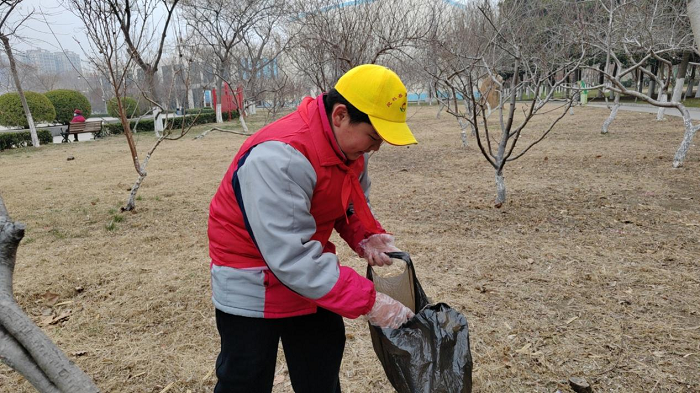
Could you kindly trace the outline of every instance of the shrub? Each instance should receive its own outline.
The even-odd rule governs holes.
[[[0,124],[5,126],[12,127],[18,126],[26,128],[28,127],[26,116],[24,112],[20,98],[18,93],[6,93],[0,97]],[[24,94],[34,121],[37,122],[50,122],[54,120],[56,116],[55,110],[50,100],[43,94],[27,91]]]
[[[31,135],[30,131],[22,131],[20,132],[8,132],[0,133],[0,151],[7,149],[27,146],[31,145]],[[41,129],[36,131],[40,144],[48,144],[52,143],[53,139],[51,132],[46,129]]]
[[[186,126],[211,123],[216,122],[215,113],[211,112],[209,113],[203,113],[198,116],[194,115],[187,115],[183,117],[169,118],[165,128],[167,128],[170,124],[174,130],[181,129],[183,120],[184,118]],[[138,132],[153,131],[154,127],[154,121],[150,118],[148,119],[141,119],[138,124]],[[121,123],[107,123],[104,128],[108,134],[122,134],[124,131]],[[130,124],[132,131],[136,121],[132,120]],[[237,112],[233,112],[234,118],[237,118]]]
[[[141,116],[145,111],[138,107],[138,102],[134,99],[130,97],[122,97],[122,105],[126,112],[127,117],[132,117]],[[107,110],[109,115],[113,117],[119,117],[118,108],[116,98],[113,98],[107,101]]]
[[[187,114],[196,114],[201,112],[202,114],[207,113],[212,113],[214,112],[214,108],[210,107],[203,107],[205,108],[200,108],[186,109],[185,112]]]
[[[58,90],[53,90],[44,94],[50,100],[54,107],[56,112],[56,121],[62,124],[68,124],[73,117],[74,110],[79,108],[82,112],[82,115],[87,119],[91,113],[91,106],[88,99],[78,91],[63,89]]]

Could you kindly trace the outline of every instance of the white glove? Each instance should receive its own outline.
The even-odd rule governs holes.
[[[387,252],[401,252],[394,244],[394,236],[384,233],[382,234],[375,234],[363,240],[359,243],[359,247],[363,253],[363,257],[367,260],[370,266],[378,266],[389,265],[392,263],[392,259],[384,253]]]
[[[408,308],[401,303],[395,300],[387,295],[380,292],[376,292],[376,297],[375,302],[371,310],[366,316],[369,322],[373,325],[383,328],[390,328],[395,329],[414,316],[414,313]]]

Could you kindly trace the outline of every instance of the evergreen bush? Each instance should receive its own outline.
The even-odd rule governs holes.
[[[28,128],[27,119],[18,93],[7,93],[0,96],[0,125],[8,127],[18,127]],[[24,92],[26,100],[35,123],[46,122],[52,122],[56,117],[56,113],[53,105],[49,99],[42,94],[29,91]]]
[[[212,123],[216,121],[215,113],[211,112],[209,113],[203,113],[198,116],[194,115],[188,115],[181,117],[174,117],[176,118],[169,117],[166,125],[166,129],[170,124],[174,130],[181,129],[183,120],[184,118],[186,126],[193,125]],[[104,125],[104,128],[108,134],[116,135],[124,132],[123,127],[121,123],[109,123]],[[152,119],[141,119],[138,123],[138,128],[137,132],[154,131],[154,124]],[[132,131],[136,121],[132,120],[130,124]],[[232,114],[237,115],[237,111]]]
[[[84,95],[77,91],[64,89],[59,89],[50,91],[44,94],[52,103],[56,112],[56,121],[62,124],[67,124],[72,120],[75,109],[81,109],[83,117],[88,118],[91,113],[91,106],[89,100]]]
[[[22,131],[20,132],[6,132],[0,133],[0,151],[8,149],[32,145],[30,131]],[[40,144],[49,144],[53,142],[53,138],[51,132],[46,129],[41,129],[36,131]]]

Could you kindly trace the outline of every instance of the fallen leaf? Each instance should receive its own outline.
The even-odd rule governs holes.
[[[42,318],[39,323],[39,326],[46,326],[52,323],[54,317],[53,315],[49,315]]]
[[[73,356],[79,357],[82,356],[87,355],[88,352],[83,350],[81,351],[75,351],[70,354]]]
[[[59,295],[48,291],[42,295],[42,297],[47,305],[51,306],[55,304],[58,301]]]

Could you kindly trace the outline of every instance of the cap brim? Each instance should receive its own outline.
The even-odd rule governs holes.
[[[418,143],[406,123],[400,122],[402,123],[393,122],[378,118],[370,115],[369,118],[377,133],[381,136],[383,140],[390,144],[400,146],[409,145]]]

